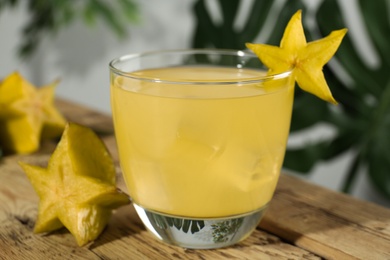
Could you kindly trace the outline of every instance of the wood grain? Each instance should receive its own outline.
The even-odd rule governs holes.
[[[120,208],[114,214],[106,229],[96,241],[84,247],[78,247],[72,236],[64,229],[50,234],[38,235],[32,232],[37,213],[38,198],[17,162],[22,161],[42,166],[46,165],[51,153],[56,145],[52,143],[45,143],[38,153],[22,156],[8,156],[0,162],[0,259],[318,259],[322,257],[330,259],[390,259],[390,210],[373,204],[354,199],[349,196],[333,192],[284,174],[281,176],[275,195],[263,220],[256,231],[246,240],[232,247],[213,250],[189,250],[164,244],[154,239],[144,228],[131,205]],[[89,109],[60,99],[57,104],[70,121],[82,124],[90,127],[100,134],[118,164],[118,156],[110,117]],[[126,189],[118,165],[118,187]]]
[[[41,155],[19,156],[10,156],[4,159],[0,165],[0,259],[116,259],[169,259],[265,259],[269,258],[290,259],[320,259],[308,251],[284,242],[280,238],[259,229],[248,239],[230,248],[214,250],[188,250],[164,244],[156,240],[146,231],[131,205],[120,208],[114,214],[106,229],[96,241],[85,247],[78,247],[72,236],[65,229],[49,234],[33,234],[33,228],[37,213],[38,198],[28,180],[17,162],[22,161],[38,165],[45,166],[50,155]],[[118,178],[118,186],[124,187],[123,178]]]
[[[390,259],[390,210],[374,204],[358,200],[344,194],[333,192],[284,174],[280,181],[272,203],[260,227],[289,241],[300,247],[305,248],[326,258],[339,259]]]

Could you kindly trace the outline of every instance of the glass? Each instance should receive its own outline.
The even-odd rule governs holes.
[[[121,167],[126,184],[137,212],[147,229],[160,240],[186,248],[215,248],[229,246],[246,238],[257,226],[274,192],[282,165],[289,131],[293,99],[293,82],[290,71],[274,75],[267,75],[263,66],[255,55],[243,51],[223,50],[179,50],[127,55],[114,60],[110,64],[111,104]]]

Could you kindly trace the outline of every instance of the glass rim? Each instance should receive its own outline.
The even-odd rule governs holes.
[[[283,79],[292,75],[293,67],[287,70],[279,73],[271,74],[267,74],[255,77],[250,77],[237,80],[227,79],[229,80],[218,79],[214,81],[184,80],[168,80],[157,78],[153,78],[134,75],[117,68],[114,64],[134,59],[162,54],[184,54],[188,55],[195,54],[211,54],[228,55],[242,57],[258,58],[255,54],[247,50],[221,49],[212,49],[208,48],[202,49],[195,49],[181,49],[163,50],[151,51],[127,54],[118,57],[109,62],[109,67],[110,71],[118,75],[136,80],[167,84],[180,84],[203,85],[215,85],[250,84],[262,83],[268,81]],[[258,68],[262,70],[267,68]],[[253,67],[248,69],[254,69]]]

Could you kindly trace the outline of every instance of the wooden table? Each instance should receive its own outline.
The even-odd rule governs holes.
[[[154,239],[144,228],[131,205],[120,208],[114,214],[107,228],[95,242],[84,247],[78,247],[74,239],[66,230],[44,235],[35,235],[32,231],[37,214],[38,197],[17,162],[22,161],[41,165],[46,163],[55,147],[55,143],[45,143],[39,152],[31,155],[17,155],[7,156],[0,161],[0,259],[322,259],[390,259],[390,209],[355,199],[349,196],[331,191],[284,174],[281,177],[274,197],[264,218],[252,236],[237,245],[228,248],[212,250],[190,250],[164,244]],[[90,127],[100,134],[115,159],[118,159],[110,116],[64,101],[58,101],[58,106],[69,121],[76,122]],[[126,191],[118,167],[118,186]]]

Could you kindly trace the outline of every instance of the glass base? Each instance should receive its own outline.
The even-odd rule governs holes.
[[[158,213],[148,210],[134,204],[136,210],[147,229],[159,239],[167,243],[190,249],[208,249],[225,247],[239,242],[248,237],[257,226],[265,212],[266,206],[256,211],[241,215],[237,215],[224,218],[212,218],[202,219],[198,218],[190,219]]]

